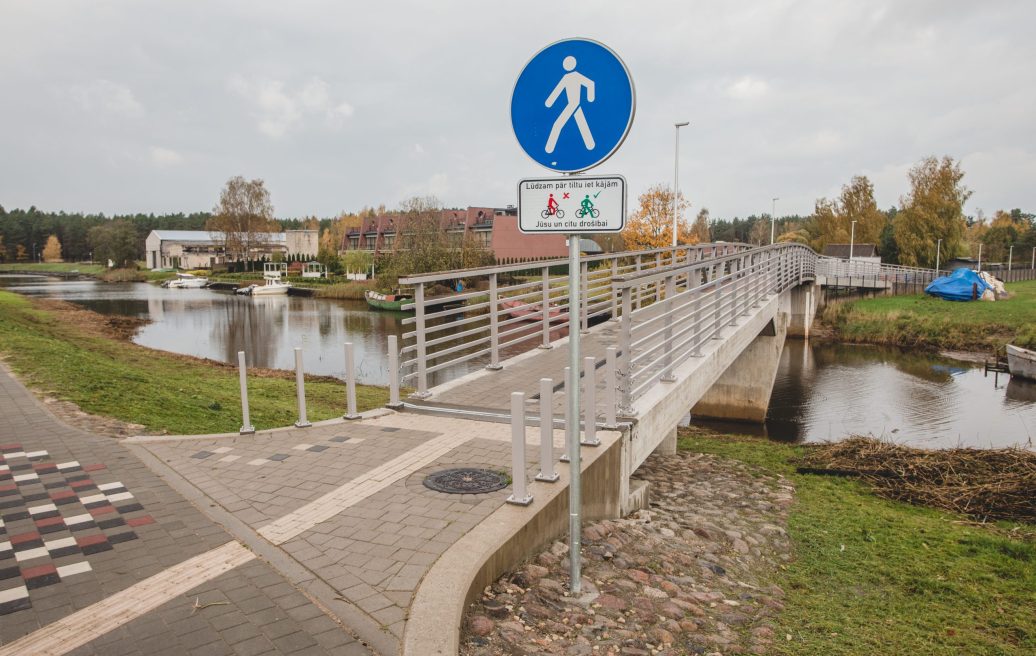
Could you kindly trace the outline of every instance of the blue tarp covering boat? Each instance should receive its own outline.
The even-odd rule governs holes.
[[[973,270],[961,268],[948,275],[936,279],[925,288],[925,293],[947,300],[956,301],[966,301],[977,300],[990,286]]]

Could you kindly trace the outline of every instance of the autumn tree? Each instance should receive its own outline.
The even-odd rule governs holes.
[[[972,193],[961,183],[964,175],[959,163],[947,156],[940,160],[934,157],[926,158],[912,168],[909,174],[911,189],[906,197],[901,198],[901,209],[895,216],[893,226],[895,240],[898,246],[900,263],[909,266],[935,266],[937,257],[937,242],[941,239],[941,262],[961,254],[967,224],[963,214],[963,206]]]
[[[629,218],[622,232],[625,246],[632,250],[654,249],[673,245],[673,193],[671,188],[663,184],[658,184],[639,196],[639,207]],[[690,227],[685,219],[681,219],[678,228],[678,238],[680,243],[696,243]],[[680,216],[689,205],[681,193],[678,197]]]
[[[983,233],[980,240],[983,245],[983,260],[990,262],[1007,262],[1010,254],[1010,247],[1019,243],[1029,226],[1020,221],[1016,221],[1010,213],[998,209],[989,226]]]
[[[247,181],[241,176],[236,176],[228,180],[220,195],[219,201],[213,211],[213,217],[206,223],[206,228],[213,233],[214,239],[222,245],[228,258],[240,261],[248,261],[250,266],[255,252],[266,246],[266,234],[280,228],[273,219],[273,208],[269,194],[262,179]]]
[[[56,235],[51,234],[47,239],[42,252],[42,257],[44,262],[62,262],[62,253],[61,244]]]
[[[812,232],[810,245],[819,252],[828,244],[849,242],[879,244],[888,217],[876,205],[873,185],[866,176],[854,176],[849,184],[843,186],[839,198],[832,200],[824,198],[817,199],[813,216],[811,218],[812,226],[807,226],[807,232]],[[853,221],[856,222],[854,234]]]
[[[707,243],[711,241],[710,226],[710,216],[708,208],[702,208],[698,213],[691,228],[692,236],[696,243]]]

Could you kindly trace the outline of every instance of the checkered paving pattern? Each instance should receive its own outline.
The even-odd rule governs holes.
[[[168,656],[187,654],[366,654],[370,653],[268,563],[259,559],[146,466],[122,441],[89,434],[56,420],[0,363],[0,611],[0,655],[45,654]],[[228,548],[237,548],[235,558],[221,558]],[[225,451],[208,460],[231,455]],[[253,476],[264,474],[250,467]]]
[[[118,544],[138,539],[134,528],[154,523],[153,519],[120,481],[97,483],[92,476],[106,471],[106,465],[98,463],[83,465],[76,461],[53,463],[47,450],[26,451],[21,443],[0,444],[0,616],[32,608],[32,591],[93,570],[87,556],[114,549]]]

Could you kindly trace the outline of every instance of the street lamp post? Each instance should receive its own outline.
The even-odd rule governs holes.
[[[854,239],[855,227],[856,219],[851,222],[851,231],[850,246],[849,259],[850,263],[853,259],[854,249]]]
[[[673,205],[673,233],[672,244],[675,248],[678,244],[679,197],[679,128],[689,125],[689,121],[680,122],[674,123],[675,141],[674,172]]]
[[[772,198],[771,223],[771,238],[770,243],[771,245],[775,243],[775,204],[777,200],[780,200],[779,197]]]
[[[1036,248],[1035,246],[1032,250],[1032,256],[1031,269],[1036,269]]]
[[[1010,271],[1012,270],[1013,250],[1013,244],[1012,244],[1009,249],[1009,263],[1008,270]]]
[[[941,245],[942,239],[937,239],[937,257],[935,270],[937,275],[938,275],[940,268],[941,249]]]

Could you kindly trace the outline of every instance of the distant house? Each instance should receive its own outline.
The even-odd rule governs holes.
[[[829,244],[823,248],[822,256],[831,257],[848,260],[850,257],[850,251],[853,260],[880,262],[880,257],[878,254],[876,245],[867,243],[858,243],[853,245],[847,244]]]
[[[564,234],[527,234],[519,231],[517,209],[510,206],[506,208],[470,207],[463,209],[444,209],[435,216],[421,217],[423,221],[435,222],[448,237],[450,245],[459,248],[466,239],[472,239],[476,245],[493,252],[498,261],[565,257],[568,251]],[[379,255],[393,252],[399,245],[397,233],[406,232],[406,216],[400,213],[386,213],[365,218],[360,226],[349,229],[340,246],[342,251],[363,250]]]
[[[223,244],[223,233],[205,231],[153,230],[145,240],[145,254],[146,266],[151,269],[176,268],[186,269],[209,268],[227,263],[228,259]],[[260,243],[249,255],[254,259],[279,254],[285,256],[299,255],[313,257],[318,253],[318,230],[290,230],[277,233],[262,233]]]

